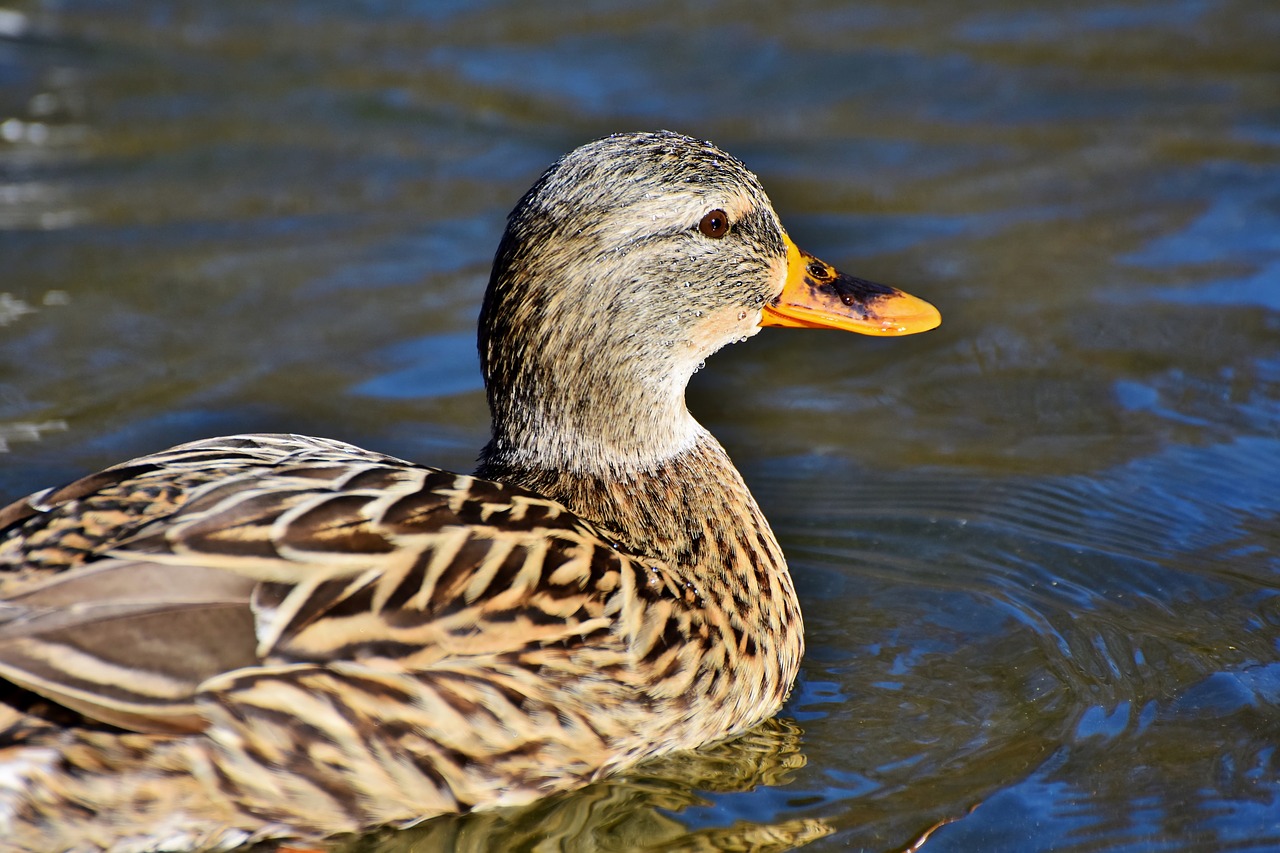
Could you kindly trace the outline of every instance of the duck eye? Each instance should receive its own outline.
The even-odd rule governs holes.
[[[721,238],[727,233],[729,225],[726,212],[721,209],[715,209],[704,216],[701,220],[698,227],[702,234],[715,239]]]

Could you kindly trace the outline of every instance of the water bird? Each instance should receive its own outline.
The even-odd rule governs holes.
[[[745,730],[778,712],[796,676],[804,646],[800,605],[778,541],[724,448],[685,408],[689,377],[716,351],[773,325],[901,336],[938,325],[936,308],[901,291],[839,272],[792,243],[754,173],[712,144],[669,132],[616,134],[581,146],[548,168],[510,214],[481,310],[478,342],[493,430],[472,475],[426,467],[334,440],[286,434],[252,434],[193,441],[34,494],[0,510],[0,849],[223,849],[270,836],[305,839],[520,803],[590,782],[655,755],[698,746]]]

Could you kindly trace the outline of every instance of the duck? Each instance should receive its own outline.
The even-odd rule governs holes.
[[[664,130],[614,134],[580,146],[549,166],[508,216],[480,312],[478,343],[492,432],[470,475],[428,467],[335,440],[289,434],[249,434],[191,441],[31,495],[0,509],[0,850],[222,850],[266,839],[314,840],[456,813],[518,805],[587,784],[653,757],[722,740],[777,714],[796,678],[805,646],[800,603],[778,540],[724,447],[689,413],[684,396],[690,378],[714,352],[773,326],[893,336],[926,331],[941,323],[936,307],[905,292],[841,272],[794,245],[754,173],[711,143]]]

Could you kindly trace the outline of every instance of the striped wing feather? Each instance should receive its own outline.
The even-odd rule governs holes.
[[[192,731],[207,724],[196,703],[214,689],[242,691],[262,674],[332,664],[324,678],[340,671],[418,673],[466,659],[492,661],[552,648],[562,653],[606,632],[623,613],[624,573],[632,590],[641,571],[592,527],[555,502],[503,485],[418,466],[335,442],[294,436],[244,436],[198,442],[146,457],[1,511],[33,553],[17,555],[0,540],[0,566],[37,566],[38,573],[10,583],[0,610],[0,676],[91,717],[137,731]],[[661,568],[646,565],[642,575],[659,595],[653,579],[666,577]],[[142,522],[113,528],[111,520],[128,517]]]

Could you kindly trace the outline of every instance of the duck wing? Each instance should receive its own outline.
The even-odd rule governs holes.
[[[0,602],[0,677],[101,721],[139,731],[192,732],[208,725],[195,703],[203,685],[217,676],[298,665],[353,664],[383,672],[421,672],[448,660],[486,658],[536,648],[568,649],[610,631],[620,614],[641,619],[638,609],[625,606],[639,584],[655,593],[681,594],[660,566],[638,566],[600,531],[557,503],[521,489],[410,463],[333,441],[294,436],[240,436],[196,442],[139,459],[0,510],[11,531],[0,552],[17,575]]]

